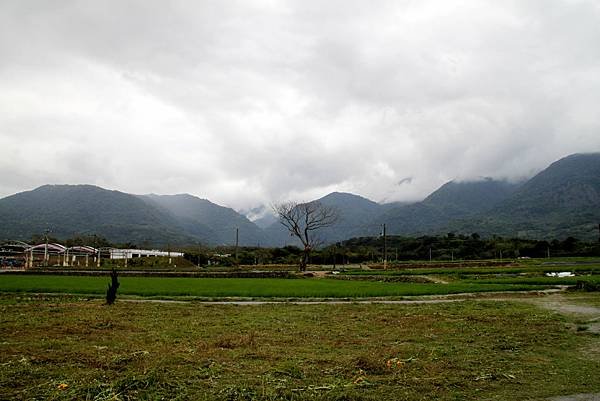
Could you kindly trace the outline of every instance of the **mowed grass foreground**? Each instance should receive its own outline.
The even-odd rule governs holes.
[[[240,401],[259,400],[532,400],[559,395],[600,391],[598,336],[569,327],[573,322],[552,312],[521,302],[468,301],[425,305],[293,305],[287,304],[254,306],[140,303],[119,301],[110,307],[97,300],[85,301],[73,297],[55,298],[5,295],[0,298],[0,399],[107,400],[155,399]]]
[[[517,291],[541,289],[551,287],[553,282],[535,283],[498,283],[454,282],[446,284],[424,283],[399,283],[368,281],[356,281],[329,279],[283,279],[185,278],[122,277],[118,294],[123,295],[133,295],[149,297],[174,297],[179,296],[205,298],[236,297],[267,298],[343,298],[454,294],[459,293],[495,291]],[[105,294],[109,279],[106,277],[13,275],[0,276],[0,292],[55,293],[86,294]]]

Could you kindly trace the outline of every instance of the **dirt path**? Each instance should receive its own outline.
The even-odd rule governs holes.
[[[546,297],[535,299],[528,299],[527,301],[544,308],[552,310],[565,315],[575,315],[585,320],[585,326],[587,331],[594,333],[600,333],[600,307],[588,305],[573,303],[573,301],[567,298],[562,294],[554,294]]]
[[[529,301],[548,309],[550,309],[560,313],[596,316],[600,317],[600,307],[595,307],[595,306],[572,303],[573,302],[562,294],[554,294],[547,297],[536,299],[532,299]]]

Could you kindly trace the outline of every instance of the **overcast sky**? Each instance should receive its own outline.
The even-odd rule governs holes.
[[[530,176],[568,153],[600,151],[600,4],[597,0],[433,1],[304,1],[44,1],[3,0],[0,4],[0,197],[48,183],[87,183],[134,193],[190,193],[240,210],[279,200],[310,200],[336,190],[356,193],[378,201],[420,199],[448,180],[490,177],[516,179]]]

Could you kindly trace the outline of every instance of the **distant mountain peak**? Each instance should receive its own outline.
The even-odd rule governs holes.
[[[142,195],[150,198],[157,199],[163,198],[164,199],[169,199],[181,201],[186,201],[201,202],[216,205],[216,204],[205,198],[201,198],[197,196],[187,193],[172,194],[164,195],[152,193],[150,194]]]
[[[375,206],[379,204],[365,197],[351,193],[345,192],[333,192],[317,200],[327,204],[331,203],[342,202],[348,203],[349,202],[359,205],[359,204],[366,205]]]
[[[513,193],[517,186],[506,181],[489,179],[457,181],[453,180],[444,184],[422,201],[423,203],[442,206],[454,205],[454,206],[471,212],[489,209]]]
[[[45,184],[33,189],[33,191],[46,190],[77,189],[87,189],[105,191],[112,191],[92,184]]]
[[[348,192],[336,191],[334,191],[330,193],[321,198],[321,199],[329,197],[342,197],[355,198],[359,198],[369,200],[368,198],[364,197],[363,196]]]

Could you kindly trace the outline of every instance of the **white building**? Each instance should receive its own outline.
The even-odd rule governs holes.
[[[158,257],[162,256],[167,257],[182,257],[184,254],[180,252],[174,252],[155,250],[131,249],[125,249],[111,248],[108,250],[110,254],[110,259],[128,259],[144,257]]]

